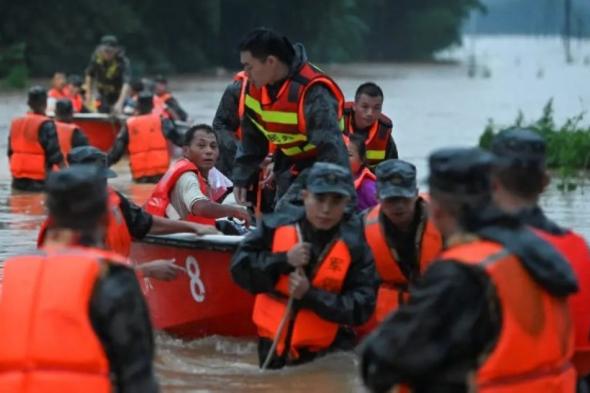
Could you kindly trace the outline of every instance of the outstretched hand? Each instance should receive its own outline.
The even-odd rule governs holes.
[[[175,264],[175,259],[161,259],[159,260],[155,260],[138,265],[136,269],[142,273],[145,277],[149,277],[164,281],[171,281],[177,278],[178,274],[181,272],[186,272],[183,268]]]

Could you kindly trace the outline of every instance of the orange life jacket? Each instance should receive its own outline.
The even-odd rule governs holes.
[[[119,196],[113,189],[109,187],[108,215],[109,214],[105,237],[104,241],[105,249],[124,257],[128,257],[130,253],[132,238],[123,214],[120,208],[121,201]],[[48,217],[42,224],[37,239],[37,247],[40,248],[44,245],[47,231],[50,225],[50,221]]]
[[[124,262],[109,254],[95,249],[76,247],[64,249],[46,249],[41,254],[10,258],[5,262],[0,317],[0,392],[46,393],[86,391],[92,393],[112,392],[109,374],[109,362],[102,345],[93,328],[89,315],[89,305],[96,282],[106,261]]]
[[[392,122],[388,117],[383,114],[380,114],[379,118],[374,122],[369,131],[367,139],[365,140],[366,152],[366,159],[371,168],[386,159],[386,152],[387,144],[391,138],[392,128]],[[355,133],[353,103],[351,102],[346,102],[344,106],[345,134],[349,135]]]
[[[196,174],[199,182],[199,187],[202,193],[207,196],[209,195],[208,185],[200,173],[198,169],[192,162],[185,158],[182,158],[174,163],[160,180],[157,184],[153,192],[144,205],[144,209],[152,215],[162,217],[166,217],[166,209],[170,203],[170,194],[174,188],[180,176],[187,172],[192,172]],[[202,217],[189,214],[184,220],[210,225],[215,225],[215,219]]]
[[[500,305],[501,321],[501,329],[496,343],[484,360],[477,373],[477,392],[489,393],[574,392],[576,384],[576,373],[570,362],[573,352],[574,337],[566,299],[552,296],[534,281],[518,259],[497,243],[486,241],[474,241],[454,246],[443,252],[441,258],[455,261],[480,268],[486,272],[493,282]]]
[[[381,212],[381,205],[379,204],[368,212],[365,221],[365,236],[368,244],[373,254],[377,270],[381,279],[381,283],[379,287],[374,318],[371,328],[382,322],[388,314],[395,310],[408,299],[408,286],[410,282],[409,278],[405,276],[399,266],[399,258],[396,251],[389,246],[387,239],[387,235],[379,219]],[[429,218],[420,224],[417,233],[416,246],[420,273],[424,272],[440,253],[443,247],[442,236]],[[410,279],[417,279],[416,276]]]
[[[294,317],[290,347],[290,357],[298,358],[298,350],[303,348],[307,350],[317,352],[328,348],[333,343],[339,328],[338,324],[320,318],[316,313],[309,309],[301,308]],[[253,314],[253,320],[257,327],[259,336],[272,340],[274,339],[286,309],[287,299],[289,293],[288,275],[280,275],[275,288],[276,294],[264,293],[256,296]],[[347,244],[341,239],[337,239],[329,248],[326,254],[316,267],[314,276],[310,278],[311,286],[333,293],[340,293],[351,263],[351,257]],[[287,225],[276,229],[273,240],[272,252],[276,253],[288,251],[300,241],[297,234],[297,229],[295,225]],[[288,329],[283,329],[282,334],[277,346],[277,354],[282,355],[287,348],[285,341]]]
[[[537,234],[549,243],[555,247],[570,264],[572,268],[575,272],[579,283],[579,291],[568,298],[570,310],[573,319],[575,330],[575,351],[573,359],[573,363],[576,368],[578,375],[583,376],[590,374],[590,251],[584,239],[575,233],[570,231],[563,235],[555,235],[539,230],[534,230]]]
[[[169,93],[166,93],[160,96],[156,95],[153,96],[153,107],[152,114],[156,114],[163,117],[167,118],[171,118],[170,114],[167,110],[167,106],[166,102],[173,96]]]
[[[129,159],[133,179],[149,176],[155,176],[164,174],[168,168],[170,160],[167,141],[163,133],[161,117],[155,114],[147,114],[132,117],[127,120],[127,126],[129,134],[129,142],[128,149],[130,154]]]
[[[335,82],[309,63],[305,63],[295,75],[284,82],[279,91],[275,100],[271,99],[266,86],[258,88],[252,83],[248,83],[247,93],[244,100],[245,112],[255,126],[267,139],[287,156],[293,159],[299,159],[313,157],[316,152],[315,146],[308,143],[307,128],[304,113],[304,97],[310,87],[320,83],[328,88],[334,95],[338,102],[338,118],[342,131],[344,127],[342,115],[344,100],[342,92]]]
[[[24,116],[17,118],[12,121],[10,132],[10,141],[12,153],[10,160],[10,167],[13,178],[26,178],[36,180],[45,180],[46,176],[46,163],[44,150],[39,140],[39,132],[42,124],[50,119],[43,115],[30,112]]]
[[[376,180],[376,176],[366,167],[365,167],[360,174],[354,181],[354,185],[356,190],[360,189],[359,188],[362,184],[365,179]]]
[[[70,94],[68,97],[72,103],[73,110],[76,114],[82,111],[84,104],[82,97],[80,94]]]
[[[67,123],[59,121],[55,121],[56,129],[61,152],[64,158],[64,161],[67,160],[67,154],[71,151],[73,134],[77,127],[75,124]]]
[[[69,92],[69,90],[66,86],[62,89],[52,88],[48,91],[47,96],[50,97],[57,99],[61,99],[68,98]]]

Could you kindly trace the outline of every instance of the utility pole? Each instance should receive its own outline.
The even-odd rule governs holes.
[[[564,35],[564,42],[566,61],[569,65],[573,60],[571,54],[570,42],[571,34],[571,30],[572,0],[565,0],[564,4],[565,8],[564,13],[565,11]]]

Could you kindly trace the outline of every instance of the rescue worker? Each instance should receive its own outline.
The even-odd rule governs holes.
[[[236,202],[245,205],[248,188],[256,182],[260,165],[267,156],[270,142],[278,148],[274,154],[274,174],[277,190],[277,198],[283,198],[277,209],[297,201],[300,197],[300,190],[305,186],[305,170],[317,161],[335,163],[348,169],[348,158],[342,135],[344,98],[336,83],[308,62],[302,44],[291,45],[287,38],[267,28],[258,28],[247,35],[239,45],[240,59],[248,78],[247,92],[245,98],[245,115],[241,121],[242,140],[236,156],[233,172],[234,191]],[[300,174],[304,174],[300,180],[294,181]]]
[[[345,125],[345,131],[347,135],[355,134],[360,135],[364,138],[366,146],[367,163],[372,169],[381,162],[388,159],[398,159],[398,153],[396,145],[392,135],[392,123],[390,119],[382,113],[382,108],[384,97],[382,89],[376,84],[372,82],[367,82],[360,85],[357,89],[354,102],[347,102],[344,107]]]
[[[159,182],[145,205],[146,210],[155,216],[168,217],[172,219],[193,221],[211,225],[215,225],[215,218],[234,217],[249,223],[250,217],[248,210],[243,206],[217,203],[224,197],[214,192],[209,183],[209,176],[214,167],[219,155],[219,151],[216,134],[211,127],[205,124],[200,124],[192,127],[186,132],[183,149],[183,158],[174,163]]]
[[[241,138],[241,123],[245,108],[244,103],[247,84],[248,79],[244,70],[235,74],[232,82],[226,88],[219,103],[212,125],[219,139],[220,159],[217,165],[218,169],[227,176],[231,176],[238,145]]]
[[[25,116],[14,119],[11,124],[7,146],[7,153],[10,163],[10,168],[12,176],[12,187],[19,190],[30,191],[42,191],[47,173],[55,166],[63,166],[63,159],[54,122],[45,115],[47,100],[47,94],[45,89],[39,86],[33,86],[28,93],[28,103],[30,110]]]
[[[57,100],[61,99],[68,98],[69,92],[65,73],[60,72],[56,72],[53,76],[52,81],[52,88],[48,91],[47,108],[47,112],[54,113]]]
[[[154,78],[154,111],[159,114],[163,115],[173,120],[187,121],[188,115],[173,96],[168,89],[168,81],[163,75],[159,75]]]
[[[57,100],[55,107],[55,123],[60,149],[64,158],[66,158],[73,147],[85,146],[89,144],[88,138],[76,124],[72,123],[73,117],[73,108],[72,101],[66,98]]]
[[[78,391],[97,392],[155,392],[159,390],[153,367],[154,347],[153,333],[147,307],[133,271],[124,265],[120,256],[99,249],[105,228],[108,194],[101,170],[91,166],[77,166],[50,174],[47,181],[47,204],[50,218],[54,224],[48,232],[45,246],[34,254],[12,257],[4,263],[0,316],[0,392],[73,392]]]
[[[109,198],[108,203],[109,218],[104,239],[104,248],[128,259],[130,253],[132,240],[140,240],[149,235],[156,235],[178,233],[194,233],[198,236],[217,233],[214,227],[194,223],[171,220],[161,217],[153,216],[135,204],[118,191],[109,186],[107,188]],[[92,146],[73,148],[68,157],[69,166],[92,165],[104,169],[105,179],[117,177],[116,173],[106,166],[106,155],[98,149]],[[181,269],[170,260],[158,260],[136,265],[136,270],[145,277],[152,277],[163,280],[174,279]],[[47,231],[53,226],[48,218],[42,225],[38,238],[37,246],[41,248],[46,240]]]
[[[170,166],[170,156],[167,139],[177,146],[183,146],[183,137],[176,129],[172,121],[152,112],[153,106],[153,94],[145,91],[138,94],[137,105],[137,115],[127,119],[118,134],[109,154],[109,165],[113,165],[119,161],[127,149],[129,153],[129,163],[133,180],[139,183],[157,183]]]
[[[492,174],[494,202],[502,209],[512,214],[516,214],[527,224],[536,229],[541,236],[555,247],[566,258],[577,275],[580,289],[578,293],[570,297],[570,307],[575,329],[575,351],[573,362],[580,378],[587,377],[590,372],[590,251],[583,237],[571,230],[563,228],[546,217],[539,205],[539,197],[549,182],[549,177],[546,171],[546,143],[539,134],[529,129],[511,129],[500,133],[492,142],[492,151],[497,157]]]
[[[264,216],[256,230],[250,233],[239,246],[232,259],[231,272],[233,279],[239,286],[256,295],[253,317],[259,336],[258,352],[261,367],[271,349],[273,340],[279,335],[278,343],[270,361],[269,368],[275,368],[307,362],[329,351],[353,349],[356,337],[350,327],[366,322],[374,310],[375,302],[376,276],[373,258],[363,237],[358,235],[363,230],[359,217],[344,212],[352,195],[350,173],[348,169],[331,163],[316,163],[310,170],[302,196],[304,207],[288,213],[280,212]],[[288,318],[283,330],[278,329],[282,318]],[[287,298],[293,298],[292,309],[289,305]]]
[[[409,301],[392,314],[364,344],[361,367],[363,379],[373,392],[384,392],[394,385],[406,384],[416,392],[557,392],[575,392],[576,373],[570,362],[573,351],[573,334],[566,297],[577,291],[576,278],[569,265],[553,247],[538,237],[517,219],[491,206],[490,173],[492,156],[476,148],[436,150],[429,158],[430,216],[445,238],[447,248],[411,289]]]
[[[91,108],[95,108],[93,89],[95,84],[98,95],[99,105],[96,109],[102,113],[108,113],[113,112],[117,114],[122,113],[124,100],[127,96],[129,92],[129,84],[131,76],[131,70],[129,61],[115,36],[111,35],[106,35],[101,38],[100,43],[92,55],[88,66],[85,72],[86,107]]]
[[[364,215],[365,229],[365,236],[374,256],[377,270],[381,280],[378,292],[376,310],[372,320],[363,328],[364,332],[370,331],[383,321],[388,314],[396,309],[407,300],[409,289],[435,259],[442,250],[443,246],[442,236],[428,215],[427,201],[418,192],[415,166],[403,160],[392,159],[381,162],[376,168],[378,204]]]

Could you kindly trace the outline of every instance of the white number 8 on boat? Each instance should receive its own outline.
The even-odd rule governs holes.
[[[198,303],[204,302],[205,297],[205,287],[203,282],[200,277],[200,270],[198,262],[193,256],[187,256],[185,263],[186,271],[190,279],[190,288],[193,299]]]

